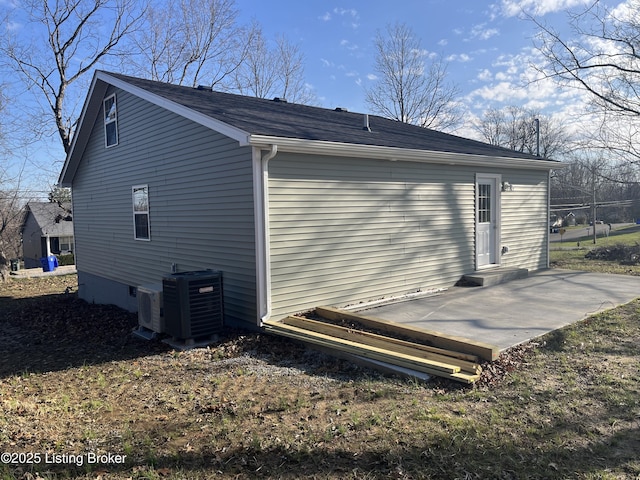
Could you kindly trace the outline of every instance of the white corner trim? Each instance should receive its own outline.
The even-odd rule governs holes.
[[[271,295],[271,273],[270,250],[269,209],[269,195],[268,184],[269,178],[268,163],[278,152],[277,144],[272,144],[267,152],[263,155],[263,150],[257,147],[252,148],[253,187],[254,201],[254,222],[256,251],[257,295],[258,314],[257,323],[261,328],[264,322],[269,320],[272,312]]]

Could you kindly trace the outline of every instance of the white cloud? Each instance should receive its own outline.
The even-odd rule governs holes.
[[[454,54],[450,55],[445,59],[449,62],[458,62],[465,63],[470,61],[473,59],[467,54],[464,53],[460,54]]]
[[[8,21],[5,25],[6,30],[11,32],[15,32],[18,31],[23,28],[23,24],[22,24],[18,22]]]
[[[318,19],[322,21],[327,22],[332,20],[334,15],[341,17],[348,18],[347,25],[354,29],[358,28],[360,24],[358,22],[360,18],[358,12],[354,9],[339,8],[335,7],[332,12],[328,11],[318,17]]]
[[[502,15],[509,17],[517,16],[524,12],[534,15],[543,15],[564,10],[581,5],[586,5],[592,3],[592,0],[502,0],[501,5]]]
[[[494,36],[498,35],[499,33],[498,29],[494,28],[487,28],[485,23],[476,25],[471,29],[471,39],[487,40]]]
[[[549,104],[549,102],[543,100],[537,99],[532,99],[524,103],[524,108],[537,111],[543,111]]]
[[[360,49],[358,45],[353,43],[348,40],[344,39],[343,38],[340,42],[340,46],[344,48],[349,51],[353,52]]]
[[[623,21],[632,21],[638,17],[638,7],[637,3],[632,0],[627,0],[622,2],[610,11],[610,16],[616,19]]]
[[[371,81],[374,81],[378,79],[377,75],[373,74],[369,73],[371,74],[367,74],[367,79]]]
[[[477,79],[481,81],[486,82],[490,81],[493,79],[493,75],[488,69],[484,69],[477,75]]]
[[[357,10],[353,9],[338,8],[334,8],[333,13],[342,17],[350,18],[348,24],[351,28],[356,29],[360,26],[359,22],[358,22],[360,18]]]
[[[515,105],[538,110],[554,112],[581,109],[586,103],[585,93],[577,89],[562,89],[553,80],[546,78],[532,67],[536,62],[539,53],[531,48],[526,48],[514,55],[502,55],[495,59],[491,69],[487,68],[480,71],[476,78],[483,82],[482,86],[471,92],[465,97],[465,104],[472,106],[471,110],[482,111],[489,107],[500,108],[510,105]]]
[[[358,14],[356,9],[351,9],[337,8],[337,7],[332,11],[338,15],[345,16],[345,15],[350,16],[354,18],[358,18]]]
[[[446,39],[442,39],[437,42],[437,44],[440,46],[444,46],[448,45],[448,40]]]
[[[486,85],[474,91],[470,95],[473,97],[480,97],[478,98],[485,101],[512,104],[520,103],[517,101],[527,97],[524,89],[520,89],[512,83],[503,81],[490,85]]]

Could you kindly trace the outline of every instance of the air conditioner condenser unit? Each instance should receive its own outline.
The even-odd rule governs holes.
[[[159,334],[164,333],[165,329],[163,313],[163,288],[161,283],[155,284],[144,285],[137,287],[138,311],[138,330],[135,332],[144,338],[152,338]]]
[[[210,270],[176,273],[163,277],[163,295],[164,303],[165,333],[178,340],[190,340],[214,336],[222,332],[224,326],[222,280],[222,272]]]

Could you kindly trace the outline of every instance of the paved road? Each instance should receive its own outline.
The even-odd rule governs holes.
[[[569,241],[574,242],[581,237],[593,236],[593,226],[585,226],[585,227],[567,230],[565,234],[561,237],[560,233],[554,233],[550,234],[550,242],[561,242],[559,241],[567,242]],[[597,231],[597,235],[599,238],[605,236],[609,229],[609,224],[597,224],[596,227]],[[626,223],[620,223],[616,224],[612,224],[612,229],[615,230],[622,228],[634,226],[636,224]]]

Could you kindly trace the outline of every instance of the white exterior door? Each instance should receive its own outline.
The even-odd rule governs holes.
[[[499,263],[498,249],[499,239],[499,222],[500,206],[499,197],[500,175],[478,174],[476,178],[476,265],[478,269],[494,266]]]

